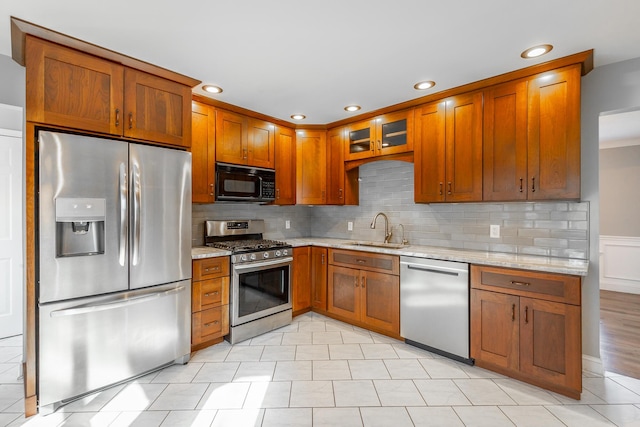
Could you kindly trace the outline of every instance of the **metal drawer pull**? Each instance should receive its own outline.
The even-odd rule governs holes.
[[[205,323],[204,327],[209,327],[213,325],[216,325],[220,322],[217,320],[214,321],[206,324]]]
[[[512,304],[512,321],[516,320],[515,319],[515,304]]]
[[[355,277],[354,279],[354,283],[355,287],[356,287],[360,286],[358,284],[358,277]]]
[[[361,264],[365,264],[367,261],[364,259],[356,259],[356,262]]]
[[[520,178],[520,183],[519,192],[523,192],[523,178]]]
[[[219,293],[219,291],[214,291],[216,292],[209,293],[205,293],[205,295],[203,296],[208,297],[212,295],[218,295]]]
[[[220,266],[215,266],[217,267],[209,268],[205,268],[205,270],[203,271],[207,272],[212,271],[216,271],[220,270]]]
[[[514,281],[510,281],[511,285],[522,286],[530,286],[530,283],[526,282]]]
[[[528,306],[525,306],[525,323],[528,323]]]
[[[361,287],[364,288],[365,288],[366,281],[366,277],[364,277],[362,278]]]
[[[120,123],[120,111],[121,110],[117,109],[115,111],[116,116],[115,119],[115,126],[118,127]]]
[[[130,112],[129,115],[129,129],[132,129],[133,127],[133,113]]]

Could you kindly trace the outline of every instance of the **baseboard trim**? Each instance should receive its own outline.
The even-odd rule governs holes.
[[[582,357],[582,364],[583,370],[600,375],[604,375],[604,369],[602,360],[603,359],[583,354]]]

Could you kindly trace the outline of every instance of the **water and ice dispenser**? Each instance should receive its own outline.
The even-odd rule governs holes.
[[[79,256],[95,255],[104,253],[105,219],[106,201],[101,198],[57,198],[55,202],[56,220],[56,257]]]

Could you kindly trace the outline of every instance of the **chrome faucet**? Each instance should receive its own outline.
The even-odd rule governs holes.
[[[379,216],[382,216],[385,220],[385,236],[384,243],[389,243],[390,239],[391,239],[392,233],[389,228],[389,222],[388,218],[384,213],[380,212],[376,214],[371,223],[370,226],[371,229],[375,229],[375,227],[376,221]]]
[[[399,223],[398,226],[398,227],[402,227],[402,235],[401,244],[404,245],[408,244],[408,240],[406,239],[405,238],[405,229],[403,224]]]

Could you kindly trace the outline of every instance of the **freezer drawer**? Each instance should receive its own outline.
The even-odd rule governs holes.
[[[469,363],[469,266],[465,263],[410,257],[400,257],[400,295],[401,307],[400,334],[411,344],[418,344],[430,350],[455,359]]]
[[[187,280],[166,285],[157,286],[131,292],[123,292],[107,296],[86,298],[58,303],[43,304],[39,306],[40,325],[38,354],[39,366],[38,390],[40,411],[46,413],[82,394],[111,385],[175,361],[187,362],[190,354],[190,305],[191,283]]]

